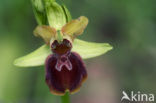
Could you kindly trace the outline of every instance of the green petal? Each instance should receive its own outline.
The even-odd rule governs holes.
[[[33,32],[35,36],[40,37],[47,43],[45,44],[49,44],[51,39],[54,39],[56,36],[56,29],[52,27],[44,25],[41,25],[37,26]]]
[[[79,53],[82,58],[85,59],[91,58],[102,55],[103,54],[112,49],[112,46],[107,43],[97,43],[82,41],[84,40],[75,39],[73,44],[73,48],[72,51]],[[49,46],[45,45],[42,46],[33,52],[27,55],[17,59],[14,61],[14,65],[21,67],[26,67],[39,66],[44,65],[44,63],[46,59],[46,58],[50,53],[51,55],[51,52]]]
[[[14,61],[14,65],[21,67],[28,67],[39,66],[44,64],[46,58],[51,52],[48,45],[44,45],[42,46],[36,50],[29,54],[25,56],[19,58]]]
[[[80,54],[80,56],[84,59],[92,58],[98,56],[99,56],[107,52],[113,48],[112,46],[107,43],[97,43],[82,41],[84,40],[75,39],[74,42],[72,51],[74,51]]]
[[[63,26],[61,30],[64,35],[68,35],[72,37],[78,36],[78,35],[82,34],[88,23],[88,18],[84,16],[82,16],[77,19],[75,19],[69,22]]]

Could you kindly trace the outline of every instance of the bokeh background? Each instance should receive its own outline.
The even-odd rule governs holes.
[[[98,42],[106,42],[111,44],[114,48],[113,50],[102,56],[87,60],[85,62],[88,72],[88,79],[86,83],[84,83],[79,92],[71,96],[72,103],[120,103],[121,96],[123,90],[129,93],[132,91],[136,92],[139,91],[142,93],[151,93],[156,94],[156,0],[64,0],[72,14],[73,18],[77,18],[81,15],[84,15],[88,17],[90,21],[88,26],[86,30],[83,35],[79,37],[84,40]],[[45,83],[45,74],[44,67],[23,68],[15,67],[13,64],[13,60],[18,57],[25,55],[34,50],[40,46],[44,43],[41,39],[34,37],[32,32],[37,24],[34,17],[30,0],[0,0],[0,103],[60,103],[59,97],[55,96],[50,93],[48,88]]]

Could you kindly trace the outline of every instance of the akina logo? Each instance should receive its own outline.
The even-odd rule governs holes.
[[[132,92],[128,95],[124,90],[122,93],[123,95],[121,99],[122,103],[125,103],[122,101],[126,100],[130,102],[134,101],[138,102],[137,101],[140,103],[149,102],[154,102],[154,97],[155,99],[154,94],[147,94],[141,93],[139,90],[136,94],[134,91],[130,91]]]

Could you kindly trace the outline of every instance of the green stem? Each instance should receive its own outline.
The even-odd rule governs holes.
[[[61,96],[61,103],[70,103],[70,99],[69,92],[65,92],[67,93],[63,96]]]

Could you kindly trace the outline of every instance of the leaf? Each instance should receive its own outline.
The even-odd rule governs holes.
[[[97,43],[82,41],[84,40],[75,39],[73,44],[73,48],[72,51],[79,53],[82,58],[85,59],[91,58],[102,55],[103,54],[112,49],[112,46],[107,43]],[[21,67],[26,67],[39,66],[44,65],[44,63],[46,59],[47,56],[52,53],[49,47],[50,46],[44,45],[42,46],[33,52],[23,57],[19,58],[15,60],[14,65]]]
[[[50,49],[48,45],[44,45],[42,46],[33,52],[25,56],[19,58],[14,61],[14,65],[21,67],[27,67],[38,66],[43,65],[47,56],[51,53]]]
[[[113,47],[107,43],[99,43],[89,42],[77,39],[75,39],[74,42],[72,51],[74,51],[80,54],[80,56],[84,59],[86,59],[96,57],[101,55],[104,54],[112,49],[113,49]]]

